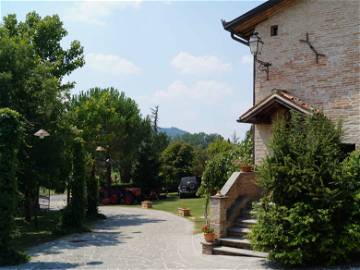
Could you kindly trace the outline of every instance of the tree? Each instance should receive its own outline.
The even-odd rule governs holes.
[[[125,96],[125,94],[113,88],[99,89],[101,88],[93,88],[74,97],[71,102],[70,111],[71,120],[74,126],[82,131],[82,134],[85,141],[85,146],[88,153],[95,155],[95,149],[99,146],[106,148],[107,154],[111,156],[114,169],[120,170],[121,178],[124,182],[129,182],[134,168],[134,162],[141,140],[141,118],[139,109],[135,101]]]
[[[161,152],[165,149],[169,142],[168,137],[163,133],[155,133],[154,123],[152,126],[149,116],[142,121],[142,141],[138,150],[136,161],[136,165],[134,171],[133,180],[134,184],[142,189],[143,194],[148,194],[152,190],[160,188],[162,184],[162,180],[159,174],[160,164],[160,158]]]
[[[199,132],[201,133],[196,133],[192,134],[188,133],[182,135],[174,138],[174,141],[182,141],[189,144],[193,146],[200,147],[204,149],[208,147],[208,145],[218,140],[223,140],[222,136],[218,134],[207,134],[203,132]]]
[[[234,146],[229,142],[223,139],[217,139],[214,141],[208,146],[207,151],[210,158],[215,157],[217,154],[222,153],[226,153],[232,150]]]
[[[87,230],[85,227],[86,196],[85,164],[85,156],[83,142],[82,138],[76,137],[73,142],[72,157],[73,172],[72,170],[71,192],[71,196],[70,203],[66,208],[63,213],[62,226],[64,230],[71,230],[80,231]]]
[[[162,153],[160,158],[161,162],[160,175],[164,177],[165,183],[167,190],[172,191],[176,190],[181,178],[192,174],[192,166],[194,155],[194,151],[192,146],[183,142],[178,141],[170,144]]]
[[[151,108],[151,111],[154,131],[157,133],[158,131],[158,123],[159,119],[158,115],[159,111],[159,107],[158,105],[153,108]]]
[[[96,176],[96,162],[95,158],[89,158],[89,156],[88,155],[86,167],[88,168],[87,177],[87,213],[86,213],[88,217],[96,218],[99,215],[98,211],[99,189],[99,185],[98,180]]]
[[[25,143],[20,147],[19,156],[20,157],[18,174],[20,191],[25,195],[25,218],[30,221],[36,204],[40,183],[49,186],[59,186],[55,183],[60,179],[64,179],[66,170],[57,169],[68,167],[67,162],[64,137],[51,137],[43,141],[39,140],[32,135],[40,128],[45,128],[53,135],[64,128],[60,125],[65,109],[64,101],[68,96],[73,83],[62,83],[63,77],[84,64],[83,49],[78,41],[73,41],[67,51],[62,48],[61,42],[67,33],[57,15],[41,18],[36,12],[28,13],[24,22],[18,22],[15,15],[9,15],[5,17],[0,29],[0,107],[9,107],[19,112],[24,117],[26,132]],[[44,162],[44,152],[46,157]]]
[[[345,261],[350,257],[352,247],[360,245],[358,220],[359,214],[357,196],[360,190],[355,177],[359,175],[350,173],[350,180],[341,172],[340,153],[340,140],[341,130],[337,127],[321,113],[314,112],[313,115],[303,117],[295,113],[291,115],[290,121],[280,120],[273,126],[273,136],[270,146],[270,153],[260,168],[260,174],[258,180],[264,190],[264,196],[256,207],[256,214],[258,222],[253,228],[251,237],[254,248],[270,250],[270,258],[285,265],[301,265],[314,263],[323,264],[330,264]]]
[[[23,137],[23,125],[20,119],[20,115],[16,112],[7,108],[0,109],[0,188],[1,192],[0,207],[0,265],[4,265],[20,263],[26,261],[27,257],[15,250],[12,241],[12,235],[15,229],[14,216],[16,207],[17,189],[16,169],[17,163],[17,156],[20,144]]]

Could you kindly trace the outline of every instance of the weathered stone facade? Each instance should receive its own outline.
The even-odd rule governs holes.
[[[283,89],[300,98],[307,103],[323,111],[332,121],[341,121],[343,128],[343,142],[360,146],[360,12],[360,1],[310,0],[295,0],[289,7],[273,15],[266,20],[256,25],[255,29],[261,37],[264,43],[261,54],[258,59],[271,63],[268,81],[265,73],[257,69],[255,81],[255,104],[270,94],[273,89]],[[256,163],[260,163],[267,152],[266,144],[271,134],[271,125],[261,124],[255,124],[255,149]],[[318,64],[314,53],[307,44],[299,41],[306,38],[306,33],[309,33],[309,40],[317,51],[326,57],[320,57]],[[274,25],[278,25],[278,33],[275,37],[270,35],[270,28]]]

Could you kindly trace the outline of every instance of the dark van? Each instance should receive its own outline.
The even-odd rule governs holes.
[[[189,197],[195,197],[196,195],[196,193],[199,187],[199,182],[197,177],[195,176],[190,176],[186,177],[182,177],[180,183],[178,187],[178,193],[180,198]]]

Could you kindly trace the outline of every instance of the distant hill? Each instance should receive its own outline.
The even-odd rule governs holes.
[[[189,132],[185,131],[175,127],[165,128],[163,128],[159,127],[159,131],[162,132],[163,132],[169,136],[169,137],[173,138],[181,136],[185,134],[189,134]]]

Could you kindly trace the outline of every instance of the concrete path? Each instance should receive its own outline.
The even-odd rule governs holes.
[[[96,225],[91,233],[73,235],[32,248],[28,251],[32,258],[31,262],[14,268],[0,268],[1,269],[263,269],[267,268],[265,260],[255,258],[202,255],[200,243],[201,235],[192,235],[193,224],[186,219],[161,211],[119,206],[100,207],[102,213],[108,216],[108,219],[100,222]]]

